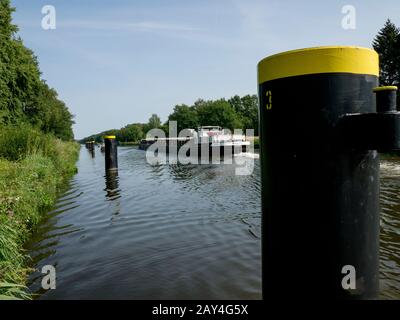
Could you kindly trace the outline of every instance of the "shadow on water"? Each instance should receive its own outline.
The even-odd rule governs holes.
[[[65,185],[59,195],[59,199],[55,207],[46,214],[40,224],[36,229],[26,246],[31,253],[29,264],[34,271],[30,276],[29,281],[31,284],[30,289],[34,296],[34,297],[38,297],[45,293],[45,291],[41,286],[41,282],[43,275],[40,271],[45,264],[43,262],[55,255],[61,239],[64,237],[81,230],[72,224],[67,224],[59,223],[59,216],[66,214],[71,210],[79,210],[80,205],[76,200],[81,194],[74,183],[71,181]],[[54,261],[52,265],[57,268],[58,262]]]
[[[112,215],[115,216],[119,214],[121,209],[121,205],[120,201],[121,195],[121,190],[119,187],[119,181],[118,170],[107,170],[105,176],[104,175],[106,188],[104,190],[106,193],[105,198],[106,196],[106,200],[111,202],[113,206],[111,210]]]
[[[88,148],[87,149],[89,154],[91,158],[95,158],[95,147],[93,146]]]
[[[104,176],[106,188],[103,190],[106,191],[106,195],[107,200],[113,201],[114,200],[120,198],[120,194],[119,183],[118,171],[116,170],[108,170]]]

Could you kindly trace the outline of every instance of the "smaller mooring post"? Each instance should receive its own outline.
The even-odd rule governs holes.
[[[115,136],[104,136],[105,152],[105,166],[106,170],[117,170],[118,168],[117,144],[116,138]]]
[[[95,156],[95,141],[86,141],[86,147],[88,150],[92,158],[96,157]]]

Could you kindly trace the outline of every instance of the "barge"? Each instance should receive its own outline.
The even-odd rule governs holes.
[[[192,147],[197,147],[197,153],[200,157],[204,152],[208,152],[209,155],[218,154],[222,156],[228,154],[236,154],[245,152],[247,147],[250,145],[250,141],[246,141],[245,135],[231,134],[229,130],[225,130],[218,126],[204,126],[197,128],[197,131],[193,129],[189,130],[191,134],[186,137],[153,138],[149,138],[141,140],[139,145],[139,149],[146,150],[157,141],[160,146],[165,146],[165,151],[168,153],[171,142],[175,144],[178,150],[183,145],[193,143]]]

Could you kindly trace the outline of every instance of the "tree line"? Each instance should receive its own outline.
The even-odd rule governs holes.
[[[12,23],[12,14],[15,10],[11,5],[9,0],[0,0],[0,125],[6,125],[17,126],[23,124],[29,124],[45,133],[50,133],[59,138],[65,140],[73,140],[73,134],[72,128],[73,122],[73,116],[69,111],[64,102],[59,99],[56,90],[50,87],[41,77],[41,72],[39,66],[38,60],[32,51],[25,46],[21,38],[17,36],[18,27]]]
[[[167,121],[163,125],[160,119],[156,114],[152,115],[148,122],[144,124],[140,123],[130,124],[120,129],[116,129],[108,130],[85,138],[80,141],[94,140],[101,143],[103,135],[111,134],[116,135],[117,140],[123,142],[136,142],[144,138],[148,130],[155,128],[161,128],[168,134],[168,121],[177,121],[178,131],[187,128],[197,128],[198,126],[215,125],[231,129],[255,129],[255,135],[258,135],[258,100],[256,95],[248,95],[241,97],[237,95],[229,99],[207,100],[198,99],[193,105],[180,104],[175,106]],[[380,85],[400,85],[400,29],[393,22],[388,19],[373,41],[372,46],[378,52],[380,60],[380,75],[379,79]],[[400,95],[398,95],[398,105],[400,105]]]
[[[242,97],[235,95],[229,99],[205,100],[199,99],[192,105],[182,104],[176,105],[165,123],[162,123],[160,117],[154,113],[146,123],[139,123],[129,124],[123,128],[107,130],[84,138],[80,141],[83,142],[93,140],[97,142],[101,142],[104,135],[115,135],[117,140],[121,142],[137,142],[144,138],[149,130],[155,128],[159,128],[163,130],[168,134],[168,125],[169,121],[177,121],[178,132],[184,129],[191,128],[195,129],[200,126],[218,126],[232,130],[237,129],[241,129],[245,131],[247,129],[255,129],[255,135],[258,135],[258,99],[256,95],[246,95]]]

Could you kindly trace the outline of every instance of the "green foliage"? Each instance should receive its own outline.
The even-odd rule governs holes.
[[[197,112],[194,107],[190,107],[184,104],[180,104],[182,105],[176,105],[173,110],[173,113],[169,114],[168,121],[175,121],[177,122],[177,126],[178,132],[179,132],[184,129],[191,128],[197,128],[199,125],[199,120]]]
[[[400,86],[400,29],[393,23],[388,19],[383,27],[373,41],[373,48],[379,53],[380,63],[380,85],[393,85]],[[398,106],[400,101],[400,95],[398,95]]]
[[[11,299],[24,299],[28,298],[24,285],[18,284],[24,282],[28,269],[24,268],[24,263],[25,257],[20,251],[21,241],[19,237],[18,231],[11,222],[5,221],[6,220],[0,216],[0,285],[0,300]],[[2,167],[0,161],[0,169]]]
[[[72,140],[73,136],[72,125],[74,124],[73,116],[69,111],[64,102],[58,99],[57,92],[53,89],[49,88],[47,84],[42,80],[37,99],[37,106],[38,104],[37,114],[30,117],[37,126],[45,133],[50,133],[63,140]]]
[[[0,299],[26,299],[30,297],[24,285],[26,280],[27,274],[30,270],[26,266],[27,258],[23,250],[23,245],[30,235],[32,230],[40,221],[42,212],[53,204],[56,198],[58,188],[67,177],[76,172],[75,162],[78,156],[79,145],[74,142],[64,142],[49,134],[43,134],[38,129],[27,126],[0,126]]]
[[[213,101],[208,101],[195,108],[197,112],[200,126],[208,126],[215,125],[230,129],[241,128],[242,124],[241,120],[230,103],[224,99]]]
[[[255,129],[255,135],[258,135],[258,99],[256,95],[248,95],[241,97],[237,95],[227,100],[223,99],[206,101],[199,98],[192,106],[181,104],[175,106],[166,123],[162,125],[159,117],[154,113],[150,118],[147,124],[143,124],[137,123],[128,125],[118,130],[116,129],[109,130],[83,138],[80,142],[82,143],[93,140],[99,143],[103,141],[103,135],[116,135],[116,139],[123,144],[136,143],[145,137],[148,131],[154,128],[160,128],[168,135],[169,130],[168,123],[170,121],[177,121],[178,133],[184,129],[192,128],[195,129],[200,126],[215,125],[230,129],[241,129],[245,132],[246,129]]]
[[[84,138],[80,140],[80,143],[93,140],[99,143],[103,142],[103,137],[106,135],[115,135],[117,140],[122,143],[126,144],[129,142],[134,143],[138,143],[141,139],[145,138],[147,132],[155,128],[159,128],[167,132],[169,128],[165,125],[162,125],[159,116],[154,113],[149,119],[148,123],[144,124],[137,123],[133,124],[129,124],[121,129],[113,129],[101,132]]]
[[[15,36],[18,29],[11,21],[12,19],[11,15],[14,10],[11,6],[9,0],[0,0],[0,124],[15,124],[28,123],[36,126],[46,133],[51,133],[64,140],[73,140],[73,135],[72,130],[73,118],[64,103],[58,99],[56,91],[50,88],[40,77],[41,75],[37,59],[33,52],[24,46],[23,41]]]
[[[80,143],[83,143],[87,141],[95,141],[102,144],[104,135],[115,135],[118,142],[131,142],[136,143],[143,139],[145,135],[145,124],[130,124],[120,129],[112,129],[101,132],[84,138],[80,140]]]
[[[122,128],[116,133],[116,137],[118,141],[123,142],[135,142],[140,141],[143,137],[144,136],[143,125],[137,124],[130,124]]]
[[[232,106],[240,118],[243,125],[242,129],[245,131],[247,129],[254,129],[254,133],[257,137],[258,133],[258,99],[257,95],[248,95],[241,97],[236,95],[227,101],[232,105]]]
[[[12,24],[12,13],[16,10],[10,6],[10,0],[0,0],[0,32],[1,36],[7,39],[11,38],[18,30],[17,26]]]
[[[144,125],[144,129],[146,133],[147,132],[152,129],[159,128],[161,127],[161,121],[157,114],[152,114],[150,118],[149,119],[148,123]]]
[[[21,39],[15,35],[19,28],[11,23],[13,10],[9,0],[0,0],[0,299],[30,299],[25,287],[25,282],[29,269],[25,267],[27,258],[22,249],[32,230],[40,220],[42,211],[54,203],[58,187],[65,177],[76,172],[75,162],[78,156],[79,145],[73,142],[63,142],[59,139],[73,140],[72,130],[73,118],[64,103],[58,99],[57,92],[49,87],[41,77],[38,61],[32,51],[25,47]]]
[[[242,97],[235,95],[227,101],[224,99],[206,101],[199,98],[192,106],[176,106],[169,119],[178,119],[178,129],[189,128],[195,128],[199,126],[216,125],[233,130],[234,129],[241,129],[244,131],[247,129],[254,129],[257,136],[258,132],[258,99],[256,95],[247,95]],[[185,123],[180,127],[179,120]]]
[[[0,126],[0,157],[12,161],[16,161],[24,158],[26,155],[35,153],[36,150],[40,150],[45,156],[51,154],[53,147],[51,143],[53,140],[50,135],[46,135],[28,125],[12,126]]]

